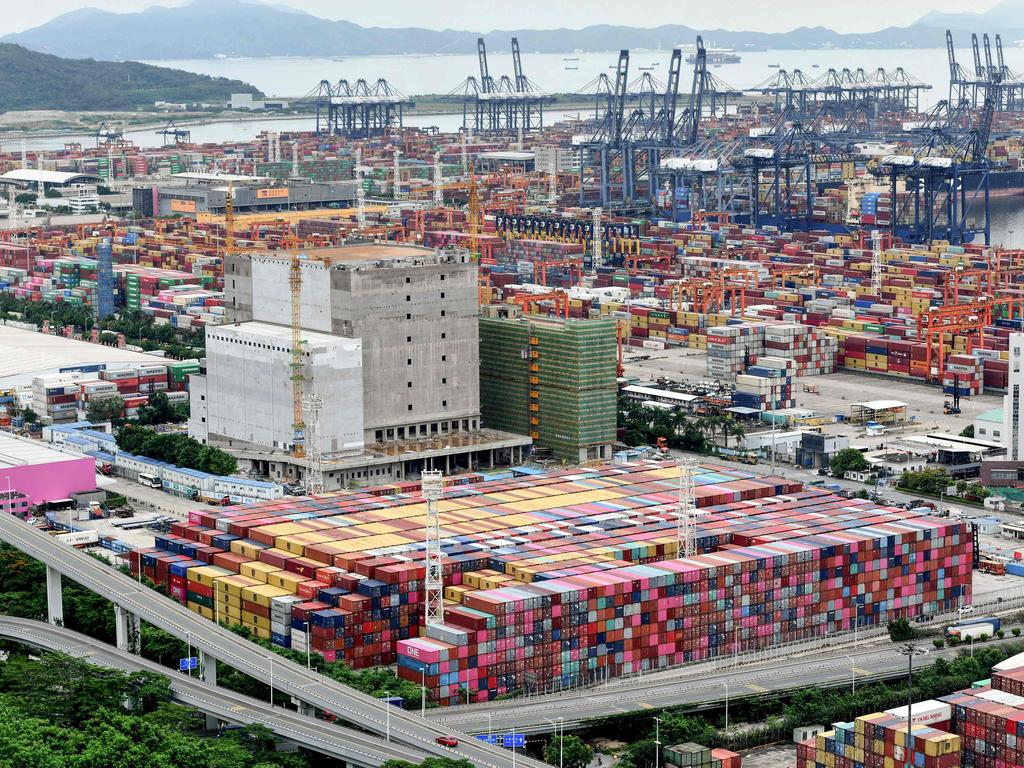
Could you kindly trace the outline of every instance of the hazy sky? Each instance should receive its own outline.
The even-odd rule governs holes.
[[[439,29],[448,27],[476,31],[516,28],[580,27],[597,23],[622,24],[647,27],[670,23],[684,24],[697,28],[722,28],[742,30],[786,31],[797,26],[827,26],[840,31],[873,31],[886,26],[905,26],[931,10],[981,12],[996,5],[998,0],[856,0],[730,0],[726,2],[679,0],[509,0],[389,0],[382,2],[323,0],[280,0],[272,4],[297,8],[324,18],[343,19],[364,25],[385,26],[418,26]],[[89,6],[114,11],[137,11],[153,5],[184,5],[180,0],[46,0],[34,3],[0,0],[0,34],[26,29],[61,14]]]

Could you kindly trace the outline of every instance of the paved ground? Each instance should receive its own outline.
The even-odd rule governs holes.
[[[941,412],[945,398],[940,387],[902,378],[847,372],[823,376],[801,377],[796,380],[796,398],[798,407],[810,409],[818,416],[829,417],[839,414],[849,417],[851,403],[867,400],[898,399],[908,403],[908,416],[918,423],[907,428],[907,433],[941,430],[959,432],[983,411],[1002,406],[1002,396],[986,395],[961,399],[962,414],[948,417]],[[680,349],[653,351],[649,360],[636,361],[634,356],[626,356],[624,360],[625,376],[648,384],[663,376],[678,381],[696,382],[709,381],[706,369],[706,356],[703,352]],[[829,424],[824,431],[855,436],[856,430],[845,424]],[[800,391],[804,383],[817,386],[821,394],[811,394]]]
[[[744,768],[793,768],[796,764],[796,749],[794,744],[780,744],[742,752],[742,764]]]

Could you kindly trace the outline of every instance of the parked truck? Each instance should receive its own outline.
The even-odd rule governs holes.
[[[989,637],[993,637],[1002,625],[999,619],[989,618],[991,619],[973,620],[969,622],[962,622],[947,628],[946,637],[955,637],[964,642],[972,640],[976,640],[983,636]]]

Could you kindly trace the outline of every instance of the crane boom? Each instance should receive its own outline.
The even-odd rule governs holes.
[[[972,48],[975,71],[975,76],[979,78],[983,77],[985,74],[982,66],[979,45],[978,37],[976,33],[972,33]]]
[[[625,49],[620,50],[617,70],[614,97],[615,101],[610,140],[613,146],[620,147],[622,140],[626,94],[628,83],[629,51]]]
[[[986,70],[986,77],[991,79],[995,71],[992,55],[990,41],[988,33],[983,33],[983,40]]]
[[[523,70],[518,39],[514,36],[511,41],[512,49],[513,63],[515,79],[515,91],[521,93],[528,90],[525,76]]]
[[[678,87],[681,73],[682,51],[678,48],[673,50],[668,73],[663,109],[663,115],[662,138],[666,141],[671,140],[675,123],[678,98]]]
[[[478,40],[478,53],[481,81],[481,88],[484,94],[493,92],[493,81],[490,75],[487,61],[486,48],[484,40],[481,36]]]

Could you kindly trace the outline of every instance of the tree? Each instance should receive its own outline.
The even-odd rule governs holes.
[[[588,746],[577,736],[571,734],[563,737],[553,736],[543,748],[543,760],[553,766],[561,765],[565,768],[585,768],[593,758],[593,750]]]
[[[916,632],[907,619],[902,617],[891,620],[888,625],[888,630],[890,638],[893,642],[905,642],[916,638]]]
[[[843,477],[846,472],[860,472],[869,469],[870,465],[859,450],[851,448],[847,448],[839,451],[833,456],[829,463],[829,468],[832,475],[838,477]]]
[[[14,202],[23,205],[31,205],[35,203],[38,197],[35,193],[25,192],[26,193],[21,193],[15,196]]]
[[[960,431],[959,435],[968,438],[974,438],[975,434],[974,425],[972,424],[967,426],[962,430]]]
[[[101,423],[118,419],[124,414],[124,401],[122,397],[118,395],[111,395],[100,399],[91,401],[88,408],[86,417],[88,421],[95,423]]]
[[[26,407],[21,412],[22,418],[26,424],[39,424],[39,415],[30,407]]]

